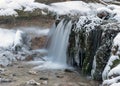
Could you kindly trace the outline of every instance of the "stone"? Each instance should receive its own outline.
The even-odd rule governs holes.
[[[27,74],[36,75],[37,75],[37,72],[32,70],[31,70],[27,72],[29,73]]]
[[[64,76],[60,75],[55,76],[58,78],[64,78]]]
[[[12,82],[12,79],[4,78],[0,78],[0,82],[3,83],[8,83]]]
[[[69,69],[65,69],[64,72],[66,72],[70,73],[75,72],[73,70]]]
[[[79,85],[75,83],[69,82],[65,83],[57,83],[53,85],[56,86],[81,86],[83,85]]]
[[[48,81],[45,80],[44,82],[43,80],[41,84],[46,85],[48,84]]]
[[[80,82],[79,82],[79,84],[78,82],[79,86],[92,86],[86,83]]]
[[[3,74],[5,71],[5,69],[1,68],[0,69],[0,74]]]
[[[42,84],[37,82],[33,79],[30,80],[25,83],[28,85],[33,85],[40,86]]]
[[[40,80],[48,80],[48,78],[44,77],[40,77],[39,81]]]

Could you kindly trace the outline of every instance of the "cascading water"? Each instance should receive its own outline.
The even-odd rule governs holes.
[[[69,36],[71,32],[72,25],[72,21],[70,19],[66,20],[68,19],[64,19],[62,20],[56,25],[54,24],[50,31],[48,35],[48,45],[47,43],[48,50],[48,54],[45,59],[47,60],[44,62],[42,62],[42,65],[40,65],[34,68],[35,69],[63,69],[68,68],[67,64],[67,60],[65,59],[67,59],[66,52],[67,54],[67,50],[69,43],[68,44],[69,38]],[[40,62],[41,64],[41,61]]]
[[[53,63],[58,63],[59,64],[66,65],[66,54],[68,43],[69,35],[71,31],[72,25],[72,21],[68,21],[63,19],[56,27],[52,28],[52,34],[50,38],[51,38],[50,45],[48,51],[48,56],[51,60]]]

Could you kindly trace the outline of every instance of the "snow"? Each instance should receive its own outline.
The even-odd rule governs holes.
[[[7,48],[12,47],[12,46],[14,43],[15,32],[13,30],[9,30],[3,29],[0,28],[0,47],[3,48]]]
[[[103,7],[103,5],[96,3],[96,5],[91,3],[89,4],[82,1],[68,1],[64,2],[52,3],[49,5],[48,5],[41,3],[36,2],[33,0],[0,0],[0,16],[5,16],[5,15],[7,16],[12,15],[19,16],[17,12],[16,11],[16,10],[31,11],[31,12],[35,10],[36,9],[48,9],[48,11],[52,12],[54,14],[60,15],[73,14],[75,12],[76,14],[76,12],[82,15],[86,15],[93,14],[93,7],[95,11],[96,8],[98,8],[98,6]]]
[[[76,28],[72,30],[76,31],[74,32],[79,32],[80,29],[85,29],[86,32],[88,32],[94,29],[95,29],[95,27],[100,25],[102,22],[103,21],[99,18],[95,16],[81,16],[79,19],[79,20],[76,25]],[[88,22],[89,22],[89,23],[88,24]]]
[[[111,85],[109,86],[120,86],[120,83],[115,83]]]
[[[109,60],[102,74],[102,79],[105,80],[108,78],[108,74],[111,69],[111,66],[114,64],[112,62],[116,60],[117,59],[118,59],[120,58],[116,55],[117,56],[113,55],[112,55]]]
[[[12,9],[8,9],[10,8],[6,9],[1,9],[0,12],[0,16],[7,16],[11,15],[18,16],[17,12]]]
[[[116,74],[119,75],[120,75],[120,63],[119,65],[110,70],[110,73],[109,71],[108,76],[111,76],[115,74],[116,76]]]
[[[101,11],[105,10],[109,11],[112,14],[116,13],[116,16],[114,18],[119,21],[120,19],[120,6],[116,5],[109,5],[105,7],[104,5],[97,3],[86,3],[82,1],[70,1],[62,2],[52,3],[49,5],[45,5],[47,4],[35,2],[35,0],[0,0],[0,16],[10,16],[14,15],[15,16],[19,16],[19,15],[16,10],[31,11],[31,12],[35,10],[35,9],[39,9],[43,10],[46,9],[51,12],[54,14],[52,15],[66,15],[70,14],[75,15],[76,13],[82,15],[95,15],[96,13],[97,12],[103,10]],[[43,12],[45,11],[42,11],[43,15],[47,15],[48,14]],[[113,8],[115,9],[110,9]],[[104,10],[103,8],[104,6]]]
[[[120,6],[116,5],[108,5],[107,8],[112,9],[113,13],[117,14],[114,16],[114,20],[115,19],[119,21],[120,21],[120,13],[119,9],[120,11]]]
[[[112,79],[105,80],[103,81],[103,85],[104,85],[108,86],[114,84],[112,83],[116,83],[120,80],[120,76],[117,77]]]
[[[34,2],[34,0],[0,0],[0,16],[9,16],[13,15],[18,16],[17,12],[14,10],[21,10],[28,11],[32,11],[37,8],[42,9],[49,7],[48,6],[44,4],[40,3]]]
[[[120,34],[119,32],[115,38],[114,37],[113,44],[114,46],[118,46],[116,45],[120,46]]]
[[[22,46],[23,42],[22,36],[23,34],[23,32],[19,30],[18,29],[15,35],[14,42],[14,46]]]
[[[25,58],[26,55],[28,55],[29,53],[26,47],[24,47],[26,48],[21,50],[23,51],[19,51],[19,52],[14,49],[18,46],[23,47],[22,45],[24,44],[25,46],[25,43],[27,47],[28,46],[27,43],[28,39],[25,39],[26,41],[25,40],[23,44],[24,34],[26,34],[22,32],[24,31],[18,30],[11,30],[3,28],[0,28],[0,65],[6,66],[10,64],[14,61],[19,60],[24,60]],[[13,52],[17,52],[17,54],[15,53]],[[25,55],[24,57],[23,55],[24,55]]]
[[[70,1],[66,2],[63,2],[59,3],[61,2],[57,3],[53,3],[50,5],[51,7],[50,11],[51,10],[55,12],[60,15],[62,14],[62,15],[70,13],[71,10],[76,10],[82,14],[85,14],[90,13],[91,9],[90,9],[88,4],[81,1]]]
[[[19,30],[16,31],[12,30],[11,30],[0,28],[0,48],[9,49],[10,49],[14,46],[21,45],[22,36],[23,32]]]
[[[30,35],[32,38],[37,37],[45,36],[48,35],[50,29],[48,28],[37,27],[33,26],[35,27],[31,26],[33,27],[25,27],[13,28],[15,29],[19,29],[25,32],[26,33],[30,34]]]

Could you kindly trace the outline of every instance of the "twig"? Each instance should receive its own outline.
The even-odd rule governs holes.
[[[101,0],[99,0],[100,3],[106,6],[110,5],[105,2]]]

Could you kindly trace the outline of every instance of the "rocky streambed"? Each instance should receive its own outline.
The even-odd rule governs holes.
[[[92,79],[87,79],[87,78],[83,76],[78,74],[76,71],[64,70],[39,70],[39,71],[31,69],[35,66],[34,64],[34,66],[29,64],[26,63],[28,62],[16,62],[11,65],[11,66],[0,69],[0,86],[99,86],[99,83],[96,82],[91,80]]]

